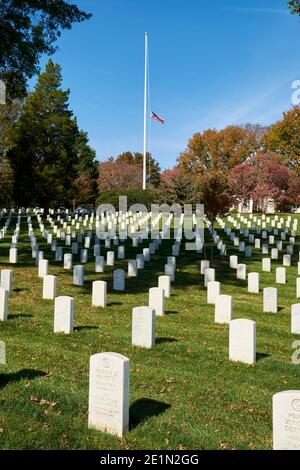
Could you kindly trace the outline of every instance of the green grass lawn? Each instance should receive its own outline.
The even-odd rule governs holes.
[[[275,286],[275,267],[281,266],[282,260],[272,261],[272,273],[261,273],[261,287],[278,286],[279,314],[262,314],[262,292],[258,295],[247,293],[247,281],[238,281],[233,270],[228,268],[228,258],[220,259],[215,248],[212,267],[216,268],[216,280],[221,281],[221,293],[233,296],[233,318],[248,318],[256,321],[258,362],[254,367],[228,361],[228,326],[214,324],[214,306],[206,304],[206,293],[199,265],[204,256],[182,250],[177,260],[177,270],[171,298],[166,300],[166,315],[156,319],[156,345],[151,351],[131,347],[131,314],[133,306],[148,305],[148,289],[157,285],[157,277],[163,273],[166,257],[171,255],[172,241],[165,240],[157,253],[139,274],[138,278],[126,279],[126,292],[120,294],[112,291],[112,271],[118,267],[127,268],[127,261],[117,261],[114,268],[107,267],[104,274],[94,274],[93,249],[89,250],[90,262],[85,267],[85,287],[72,286],[72,273],[62,269],[62,263],[54,262],[54,254],[40,237],[38,242],[50,264],[49,274],[58,275],[57,295],[69,295],[75,298],[75,332],[70,335],[53,334],[54,301],[42,300],[42,280],[38,278],[27,233],[26,217],[23,215],[19,249],[19,262],[17,266],[8,265],[8,252],[16,217],[13,220],[6,238],[0,241],[0,269],[9,268],[13,270],[13,288],[9,301],[9,319],[0,324],[0,340],[5,341],[7,349],[7,366],[0,365],[0,449],[272,449],[272,395],[280,391],[300,388],[300,366],[291,363],[293,341],[300,338],[290,334],[290,305],[297,302],[295,285],[299,246],[295,246],[292,268],[287,268],[287,284]],[[130,359],[130,431],[123,439],[87,428],[89,355],[105,351],[119,352]],[[99,278],[108,281],[108,306],[104,309],[91,307],[91,282]],[[261,253],[253,249],[253,259],[243,259],[231,243],[227,255],[236,254],[246,263],[248,272],[261,270]],[[126,258],[133,258],[142,251],[142,245],[135,249],[126,244]],[[36,220],[33,216],[35,233],[40,236]],[[209,242],[206,251],[210,253]]]

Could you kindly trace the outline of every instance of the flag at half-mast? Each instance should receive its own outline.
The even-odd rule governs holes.
[[[165,124],[166,121],[161,117],[152,111],[151,114],[151,119],[158,121],[161,124]]]

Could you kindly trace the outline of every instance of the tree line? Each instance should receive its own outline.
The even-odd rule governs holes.
[[[62,81],[61,68],[50,59],[44,72],[39,75],[34,91],[22,99],[15,99],[0,108],[0,205],[34,206],[39,205],[46,207],[51,205],[73,207],[80,204],[93,206],[102,192],[141,189],[142,183],[143,155],[139,152],[126,151],[114,158],[110,157],[98,163],[95,150],[90,147],[87,133],[79,129],[77,121],[69,107],[69,90],[63,90],[61,86]],[[283,210],[300,205],[300,107],[296,106],[283,114],[283,118],[269,127],[250,124],[239,126],[232,125],[220,130],[210,129],[196,133],[189,139],[186,149],[179,155],[175,166],[162,172],[158,162],[151,154],[147,154],[147,185],[152,191],[153,202],[177,203],[181,204],[188,203],[205,202],[208,213],[215,214],[225,212],[234,201],[245,205],[251,196],[256,207],[264,211],[268,200],[272,199],[279,210]]]
[[[7,105],[0,105],[0,206],[64,205],[70,207],[81,204],[94,206],[100,194],[119,191],[137,191],[141,188],[143,156],[140,152],[127,151],[99,163],[96,158],[96,151],[90,147],[87,133],[79,129],[76,118],[69,108],[69,90],[61,90],[62,79],[60,66],[50,59],[44,72],[39,75],[34,91],[28,94],[26,86],[28,79],[40,72],[39,59],[42,54],[50,55],[56,50],[55,43],[63,30],[71,28],[73,23],[87,20],[92,16],[64,0],[47,0],[40,2],[29,0],[0,0],[0,77],[7,85]],[[267,128],[259,125],[229,126],[222,130],[210,129],[194,134],[189,140],[186,149],[179,155],[175,166],[162,172],[156,159],[147,153],[148,184],[153,202],[184,203],[205,202],[207,215],[213,220],[216,215],[224,213],[234,201],[244,205],[251,196],[257,208],[265,211],[267,199],[272,199],[280,210],[300,205],[299,195],[300,187],[300,107],[294,107],[283,115],[282,119]],[[292,14],[300,14],[300,0],[291,0],[289,4]]]

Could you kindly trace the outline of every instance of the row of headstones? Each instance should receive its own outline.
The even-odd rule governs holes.
[[[130,362],[128,358],[120,354],[111,352],[95,354],[90,357],[89,382],[88,425],[90,428],[113,434],[123,437],[129,430],[130,380]],[[300,429],[299,425],[300,411],[300,391],[284,391],[273,395],[273,450],[299,450],[300,446]],[[234,329],[240,329],[242,325],[234,324],[237,326],[233,326],[231,334],[234,334]],[[240,322],[240,320],[235,320],[235,322]]]
[[[101,233],[100,239],[115,238],[116,228],[116,222],[122,222],[120,227],[121,231],[126,229],[125,236],[127,233],[127,224],[129,227],[129,234],[134,235],[139,228],[143,229],[146,235],[148,234],[148,221],[153,216],[151,212],[146,214],[140,213],[135,214],[129,213],[106,214],[108,215],[101,214],[101,222],[99,214],[96,217],[95,226],[96,230],[96,234]],[[71,223],[70,227],[65,221],[61,220],[60,221],[67,233],[67,236],[63,231],[62,234],[51,217],[48,214],[47,219],[53,228],[54,234],[64,239],[67,245],[71,245],[71,238],[76,238],[76,232],[73,228],[74,225],[76,230],[80,229],[80,237],[82,240],[82,236],[85,232],[84,227],[87,227],[88,217],[84,220],[83,227],[80,227],[79,222],[76,222],[76,215],[73,220],[70,215],[68,219]],[[91,238],[91,233],[93,229],[94,215],[93,213],[89,221],[89,230],[88,235],[85,239],[85,243],[89,244],[89,238]],[[40,226],[40,230],[46,235],[45,238],[48,238],[48,233],[44,229],[44,225],[41,216],[38,214],[38,221]],[[160,212],[151,223],[152,228],[156,227],[163,215]],[[51,242],[51,234],[49,234],[50,239],[47,241]],[[169,217],[172,221],[173,214]],[[107,225],[108,232],[106,232],[106,227]],[[60,219],[59,215],[56,219]]]
[[[85,248],[81,250],[81,262],[84,263],[88,261],[88,249],[90,245],[90,238],[87,238],[85,241]],[[63,247],[57,247],[53,244],[54,240],[49,241],[49,245],[51,241],[52,250],[56,252],[55,257],[56,261],[62,260],[63,252]],[[32,243],[33,257],[35,257],[37,248],[36,244],[36,240],[31,230],[31,239]],[[124,247],[118,247],[118,255],[120,259],[124,259],[125,256]],[[143,241],[143,236],[138,236],[133,239],[133,245],[138,247],[138,243]],[[73,241],[72,246],[72,254],[78,254],[78,243]],[[94,256],[100,256],[100,245],[95,243],[94,248]],[[105,239],[105,247],[110,249],[110,239]],[[178,246],[174,245],[172,248],[172,252],[176,255],[178,251]],[[154,252],[155,248],[154,243],[150,243],[149,250]],[[97,258],[97,264],[101,264],[103,262],[102,258]],[[118,238],[114,238],[114,244],[118,246]],[[113,257],[114,255],[109,251],[108,257]],[[161,238],[163,238],[164,233],[164,229],[161,233]],[[157,219],[158,223],[161,217],[160,213]],[[46,234],[45,238],[48,238],[50,234]],[[111,264],[110,260],[108,265],[112,265],[113,260]],[[168,221],[169,225],[172,219],[172,218]],[[70,257],[68,255],[67,259]],[[86,243],[88,240],[89,243]]]
[[[208,287],[207,300],[210,303],[215,303],[215,322],[226,323],[231,322],[232,314],[232,300],[231,296],[220,296],[220,283],[215,281],[215,270],[210,268],[208,260],[202,260],[201,265],[201,273],[205,275],[204,281],[206,286]],[[263,307],[263,312],[277,313],[278,309],[277,292],[277,288],[265,288],[263,292],[264,296]],[[300,304],[295,304],[291,306],[291,331],[295,334],[300,334]],[[238,264],[238,257],[234,255],[229,257],[230,263],[230,267],[236,269],[238,279],[246,279],[246,264]],[[259,293],[259,273],[249,273],[248,278],[248,291],[254,293]],[[290,253],[283,256],[283,266],[291,266],[291,254],[293,254],[293,246],[295,242],[295,237],[290,237]],[[276,268],[276,282],[282,284],[286,284],[286,272],[285,268]],[[267,272],[271,271],[271,260],[267,258],[262,260],[262,270]],[[231,238],[236,246],[239,246],[240,251],[244,251],[245,246],[240,244],[234,233]],[[300,277],[296,281],[296,296],[300,297]],[[278,253],[276,249],[272,249],[272,258],[278,257]],[[282,250],[282,241],[279,241],[277,247]],[[263,246],[263,252],[268,251],[267,247]],[[281,234],[282,240],[285,240],[285,234]],[[250,347],[250,357],[254,355]],[[274,239],[269,239],[269,242],[273,243]],[[250,251],[249,255],[251,256],[251,247],[248,247]],[[213,241],[219,242],[219,236],[218,238]],[[262,235],[266,238],[266,232]],[[216,237],[216,232],[212,235]],[[298,273],[300,268],[298,263]]]
[[[158,278],[158,287],[149,288],[149,305],[134,308],[132,314],[132,341],[133,345],[147,348],[151,348],[155,342],[155,320],[156,316],[163,316],[165,311],[165,298],[169,298],[171,294],[171,278],[165,275]],[[55,297],[54,314],[54,333],[60,333],[71,334],[74,329],[74,310],[75,302],[74,298],[67,296]],[[103,281],[94,281],[92,287],[92,306],[105,308],[107,303],[107,282]],[[44,298],[50,298],[45,291]]]
[[[232,320],[232,296],[221,294],[221,286],[220,282],[214,281],[210,281],[207,285],[207,304],[215,304],[215,323],[223,324],[228,323]],[[263,313],[278,313],[278,293],[276,288],[271,287],[263,288]],[[291,305],[291,334],[300,334],[300,303]],[[297,280],[297,287],[300,288],[300,277]],[[298,289],[297,295],[298,299],[300,296],[300,292]],[[259,273],[251,273],[257,277]],[[257,280],[256,278],[255,287],[257,287]],[[256,289],[254,293],[259,293]]]
[[[56,276],[50,275],[46,275],[43,280],[43,299],[55,300],[55,311],[54,332],[61,331],[69,333],[73,331],[74,317],[74,298],[66,296],[55,297],[57,288],[56,281]],[[171,296],[171,278],[168,274],[158,277],[158,287],[151,288],[149,291],[149,307],[153,308],[157,316],[164,316],[164,298]],[[8,301],[9,293],[12,288],[12,272],[9,270],[1,270],[0,305],[0,321],[6,320],[8,316]],[[105,308],[107,303],[107,282],[103,281],[94,281],[92,284],[92,305]],[[65,325],[62,330],[57,325]],[[122,287],[118,285],[114,287]]]
[[[249,229],[256,230],[256,232],[259,236],[261,234],[263,239],[267,237],[267,232],[272,232],[273,230],[274,235],[278,236],[279,232],[278,233],[279,228],[282,228],[280,223],[277,228],[274,228],[276,220],[278,220],[278,216],[275,216],[275,220],[271,222],[271,226],[269,226],[267,231],[265,230],[261,231],[261,227],[256,225],[252,226],[252,221],[248,221],[247,219],[240,215],[242,221],[246,223],[247,227],[246,229],[231,215],[228,216],[228,221],[232,223],[233,227],[238,229],[243,236],[248,237],[250,243],[255,243],[255,248],[260,248],[260,239],[254,239],[254,234],[250,234]],[[226,234],[231,237],[231,240],[235,240],[235,245],[239,247],[239,241],[232,229],[227,227],[225,222],[220,218],[218,218],[218,222],[223,229]],[[290,239],[291,245],[294,244],[294,237],[296,236],[298,221],[296,218],[293,223],[292,231],[291,232],[292,236]],[[285,227],[283,232],[280,235],[282,241],[286,240],[286,235],[290,226],[290,220],[288,220]],[[270,244],[274,244],[274,236],[270,235],[269,240]],[[257,221],[257,217],[253,216],[253,221]],[[266,222],[270,222],[270,218],[265,218]],[[263,228],[267,228],[265,222],[263,222]],[[283,219],[281,219],[281,220],[283,224]]]
[[[44,260],[42,257],[44,253],[40,252],[37,257],[38,263],[38,276],[44,278],[43,287],[43,298],[52,299],[56,298],[56,277],[48,274],[48,260]],[[114,273],[114,290],[125,290],[125,272],[122,270],[116,270]],[[170,278],[174,282],[176,267],[176,258],[173,256],[168,258],[168,262],[165,266],[165,272],[167,276],[162,277],[166,279]],[[80,265],[74,267],[73,282],[76,285],[83,285],[84,281],[84,267]],[[8,312],[8,293],[10,289],[3,289],[7,291],[2,294],[2,315],[3,319],[7,318]],[[129,276],[135,276],[137,272],[137,266],[135,260],[131,260],[129,264]],[[154,248],[158,246],[161,241],[160,239],[154,241]],[[175,244],[179,255],[180,244],[177,240]],[[139,258],[141,268],[143,265],[143,259]],[[10,287],[11,285],[11,271],[7,271],[10,276]],[[102,305],[107,302],[103,300],[99,302]],[[93,298],[98,295],[93,293]],[[149,252],[149,250],[146,254],[146,259]],[[159,310],[163,311],[162,306]],[[110,253],[114,256],[114,252]],[[4,272],[3,279],[5,276]]]
[[[222,219],[218,219],[218,222],[223,229],[226,235],[230,237],[231,241],[233,241],[234,246],[239,247],[239,251],[245,253],[245,257],[249,258],[252,257],[252,246],[246,246],[245,242],[240,240],[232,230],[226,226],[226,223]],[[248,229],[244,230],[241,226],[239,229],[241,234],[248,238],[250,244],[252,243],[256,249],[261,249],[263,254],[268,254],[269,250],[268,244],[264,243],[261,246],[261,241],[259,238],[255,238],[254,234],[249,233]],[[220,237],[215,230],[212,230],[212,226],[210,224],[210,232],[214,242],[216,244],[222,255],[226,254],[226,245],[220,238]],[[273,248],[271,251],[273,259],[278,259],[278,251],[282,251],[282,242],[286,240],[286,234],[288,233],[288,229],[286,227],[285,232],[281,232],[281,240],[278,240],[276,243],[277,248]],[[287,247],[287,254],[293,255],[293,247],[295,243],[296,229],[292,233],[293,237],[290,237],[289,242],[290,243]],[[274,234],[269,236],[269,242],[271,245],[275,243],[275,237],[274,235],[278,235],[278,229],[274,229]],[[257,227],[256,233],[260,235],[261,234],[263,239],[267,238],[267,234],[266,230],[261,233],[261,229]],[[233,219],[231,216],[231,220]]]
[[[228,221],[233,224],[233,226],[237,228],[241,228],[241,222],[245,224],[247,228],[251,229],[257,225],[260,228],[267,228],[267,224],[271,224],[271,228],[282,229],[284,224],[286,229],[291,227],[291,221],[293,223],[292,230],[297,230],[298,223],[298,219],[294,218],[293,222],[291,215],[287,217],[287,220],[283,217],[276,215],[273,217],[263,215],[260,217],[250,214],[248,218],[238,212],[237,216],[237,220],[230,214],[227,218]]]
[[[144,263],[150,261],[150,254],[154,254],[161,242],[161,238],[160,240],[156,240],[152,247],[143,249],[143,254],[137,254],[136,259],[128,260],[128,270],[127,274],[129,278],[138,276],[138,270],[144,269]],[[65,254],[64,261],[64,268],[69,270],[73,268],[73,284],[79,286],[84,286],[84,265],[78,265],[72,266],[72,254]],[[48,275],[49,261],[43,258],[44,254],[42,251],[39,251],[37,256],[38,266],[38,275],[41,279]],[[114,290],[125,290],[125,271],[121,269],[118,269],[113,272],[114,284]],[[174,255],[167,258],[167,263],[165,266],[165,274],[169,274],[174,281],[176,266],[176,259]],[[104,257],[95,256],[95,272],[101,273],[104,272]],[[115,262],[115,252],[107,252],[107,266],[114,266]]]
[[[160,244],[164,234],[164,230],[168,230],[168,227],[172,221],[172,217],[169,217],[165,225],[161,234],[162,238],[159,238],[150,243],[149,248],[143,248],[143,254],[138,254],[135,260],[128,260],[128,277],[136,277],[139,269],[143,269],[144,265],[144,262],[149,260],[152,253],[153,255]],[[33,256],[36,256],[37,262],[39,266],[39,276],[44,277],[48,272],[48,261],[43,259],[44,253],[40,251],[38,253],[34,252]],[[114,288],[117,290],[125,290],[125,273],[121,270],[116,270],[114,273]],[[95,272],[103,272],[104,268],[104,257],[98,256],[100,252],[100,245],[94,245],[95,265]],[[74,267],[73,282],[76,285],[83,285],[84,281],[84,271],[83,266],[78,265]],[[174,272],[175,256],[169,258],[166,266],[165,267],[165,273],[170,275],[174,281],[175,272]],[[64,269],[72,269],[72,254],[64,254]],[[114,265],[115,252],[107,252],[107,265],[112,266]],[[177,239],[172,247],[172,253],[178,256],[180,249],[180,243]],[[118,247],[118,254],[120,259],[124,259],[125,252],[124,247]],[[85,257],[81,257],[81,261],[86,261],[87,249],[83,250]],[[161,213],[157,219],[158,221],[161,216]],[[34,244],[36,242],[35,238],[33,242]]]
[[[232,317],[232,300],[231,296],[221,295],[221,283],[215,280],[215,269],[209,267],[210,263],[209,260],[201,260],[200,271],[204,276],[204,284],[207,289],[207,302],[211,304],[215,304],[215,321],[218,323],[228,323]],[[278,292],[277,288],[271,287],[267,287],[263,289],[263,313],[278,313]],[[294,334],[300,334],[300,318],[299,314],[300,310],[300,304],[293,304],[291,307],[291,332]],[[259,294],[259,273],[253,273],[248,273],[248,292],[250,293]],[[285,283],[285,268],[277,268],[276,273],[278,283]],[[239,279],[246,279],[246,265],[237,265],[237,269],[241,271],[237,274]],[[296,297],[300,299],[300,278],[297,278],[296,283]]]
[[[129,424],[129,360],[120,354],[112,353],[102,353],[91,356],[90,362],[88,426],[92,428],[118,435],[121,437],[128,432]],[[286,391],[273,396],[273,449],[299,449],[300,435],[298,423],[300,410],[299,405],[300,391]],[[229,340],[229,360],[251,364],[255,363],[256,347],[256,327],[255,322],[243,319],[230,321]],[[149,307],[138,307],[133,309],[132,318],[132,344],[141,347],[153,347],[155,339],[155,322],[156,308],[150,305]],[[72,323],[74,319],[74,299],[61,297],[56,299],[55,306],[55,331],[63,331],[67,328],[71,332]],[[168,278],[164,287],[164,295],[170,294],[170,279]],[[98,293],[105,290],[103,281],[95,281],[102,284]],[[5,364],[5,354],[0,354],[2,364]],[[71,313],[68,320],[66,314],[67,308]],[[286,427],[287,417],[290,425]],[[114,407],[111,405],[113,399]]]
[[[10,211],[8,216],[3,227],[0,230],[0,240],[4,238],[6,235],[8,228],[10,225],[12,217],[13,212],[11,211]]]
[[[18,215],[16,225],[14,232],[12,236],[11,243],[9,251],[9,261],[12,265],[17,263],[17,254],[18,252],[17,247],[20,231],[21,221],[21,217],[22,216]],[[6,231],[3,234],[3,238],[5,237]],[[10,224],[11,219],[8,219]]]
[[[12,287],[12,271],[10,270],[1,270],[0,273],[0,321],[3,321],[7,319],[8,315],[8,310],[9,292],[11,291]]]
[[[91,225],[87,234],[83,241],[83,236],[85,232],[83,226],[80,230],[80,233],[76,234],[76,230],[72,230],[72,227],[66,225],[67,233],[63,232],[60,232],[54,224],[53,229],[55,235],[65,241],[66,246],[72,246],[73,254],[77,254],[78,250],[78,244],[84,242],[84,248],[90,248],[92,238],[93,228]],[[114,245],[118,245],[119,240],[115,233],[115,231],[111,236],[110,232],[104,232],[100,238],[98,234],[99,233],[96,229],[95,238],[95,243],[99,244],[100,239],[105,239],[105,248],[110,248],[112,238]],[[52,250],[55,251],[56,244],[56,240],[52,238],[52,234],[45,230],[44,224],[40,221],[40,230],[44,237],[51,246]],[[148,235],[147,231],[141,236],[133,236],[133,246],[137,246],[140,241]],[[134,235],[135,233],[135,227],[131,227],[130,233]],[[120,238],[121,242],[125,240],[125,238]],[[30,234],[32,233],[32,227],[30,227]],[[77,241],[72,241],[72,239],[76,239],[77,237]],[[139,226],[139,221],[135,223]],[[161,216],[159,214],[159,219]],[[148,215],[147,219],[150,217]]]
[[[277,289],[273,288],[266,288],[264,291],[264,311],[277,312],[278,308],[277,303]],[[236,269],[238,279],[246,280],[246,264],[238,264],[238,256],[232,255],[229,259],[230,267]],[[271,251],[271,258],[264,258],[262,261],[262,271],[269,272],[271,271],[271,259],[278,259],[278,250],[282,250],[282,241],[278,241],[276,250],[274,247]],[[249,273],[248,278],[248,292],[255,293],[259,293],[259,273]],[[288,254],[283,256],[283,266],[291,266],[291,256],[293,253],[293,246],[295,242],[295,237],[296,233],[293,233],[293,237],[290,237],[290,244],[287,248]],[[297,316],[296,313],[299,307],[297,303],[291,307],[292,315],[292,326],[291,328],[293,333],[298,333],[299,327],[296,320]],[[286,268],[276,268],[276,283],[281,284],[286,284]],[[236,246],[239,246],[240,251],[244,251],[245,247],[240,245],[244,242],[238,243],[238,239],[235,238],[235,233],[231,234],[231,238]],[[299,297],[300,279],[296,279],[296,296]],[[268,245],[263,245],[262,253],[268,253]],[[274,244],[274,237],[270,235],[269,240],[270,244]],[[260,239],[255,240],[256,247],[260,247]],[[297,219],[294,223],[293,228],[296,232],[297,226]],[[251,257],[251,247],[247,247],[249,250],[248,256]],[[263,232],[262,235],[265,239],[267,236],[267,232]],[[281,233],[282,240],[285,240],[285,233]],[[298,263],[298,275],[300,272],[300,263]],[[230,230],[226,233],[230,234]],[[244,254],[247,258],[247,253]]]
[[[20,229],[20,214],[18,217],[16,229],[15,233],[12,238],[12,242],[11,247],[9,253],[9,262],[13,264],[17,264],[17,253],[18,255],[16,244],[17,246],[18,237]],[[56,246],[56,240],[52,239],[52,235],[45,231],[43,227],[40,222],[40,227],[48,243],[51,244],[51,250],[55,252],[56,260],[60,260],[62,257],[63,248]],[[30,216],[28,216],[27,219],[29,234],[31,240],[32,250],[32,255],[34,259],[36,256],[37,248],[36,241],[33,230]],[[88,254],[87,249],[83,249],[81,252],[81,258],[82,262],[87,262],[87,258]],[[74,242],[72,245],[72,254],[78,254],[78,242]],[[91,236],[85,237],[85,248],[90,248],[90,242]],[[137,244],[140,240],[137,238],[133,238],[133,244],[137,246]],[[106,247],[110,247],[110,241],[109,239],[105,241]],[[78,241],[81,242],[82,240],[82,234],[78,234]],[[100,247],[98,244],[99,248],[95,247],[95,251],[99,251],[100,256]],[[71,239],[68,244],[68,238],[66,241],[66,245],[71,245]]]
[[[247,276],[247,265],[242,263],[238,263],[238,257],[235,255],[231,255],[229,260],[230,268],[235,269],[237,273],[237,279],[246,280]],[[291,267],[290,258],[284,258],[283,263],[283,267],[276,267],[276,283],[281,284],[286,284],[286,267]],[[262,258],[262,272],[271,272],[271,258]],[[249,273],[248,279],[250,275],[250,284],[256,281],[252,274],[259,274],[257,273]],[[298,262],[298,274],[300,274],[300,262]],[[288,254],[284,256],[289,256]]]

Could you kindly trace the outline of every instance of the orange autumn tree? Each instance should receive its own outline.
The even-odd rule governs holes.
[[[245,161],[257,150],[259,149],[260,143],[257,130],[254,126],[243,127],[235,126],[229,126],[222,130],[210,129],[194,134],[188,143],[187,149],[179,155],[178,162],[181,168],[187,172],[192,172],[194,176],[199,176],[209,170],[218,171],[222,171],[228,174],[229,170],[236,165]]]
[[[118,160],[111,157],[107,160],[99,163],[98,170],[99,170],[98,185],[99,192],[110,191],[115,190],[136,189],[142,187],[142,169],[140,165],[133,164],[124,159]]]
[[[272,125],[268,133],[264,136],[263,141],[264,149],[267,151],[274,152],[283,156],[287,159],[289,167],[295,170],[300,175],[300,107],[296,106],[283,114],[283,118]]]

